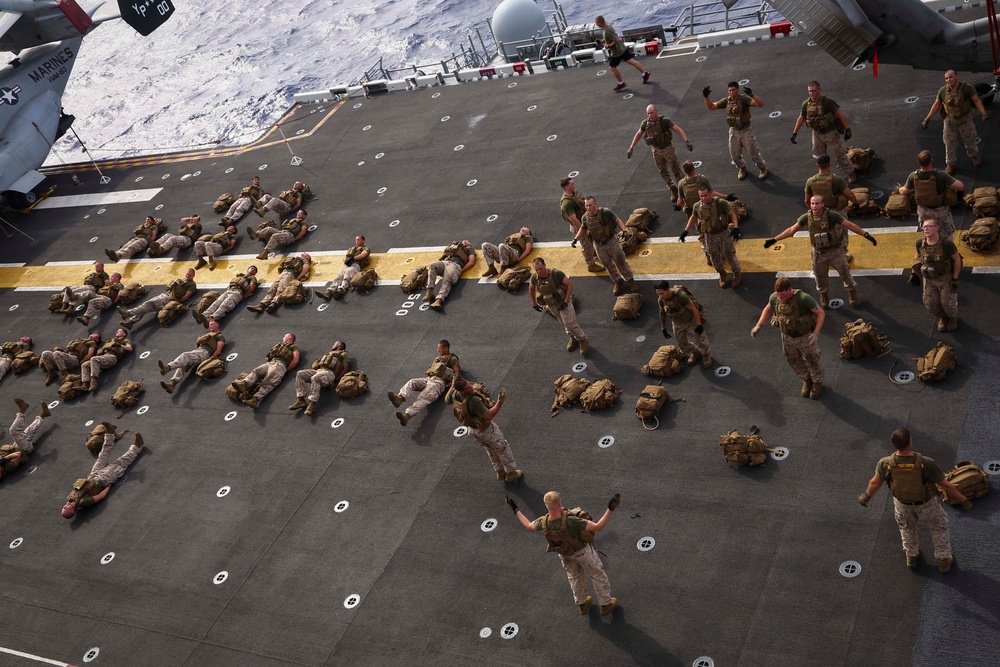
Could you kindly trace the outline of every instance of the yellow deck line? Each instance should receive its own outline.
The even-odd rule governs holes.
[[[707,265],[698,243],[693,237],[685,243],[665,242],[644,244],[629,260],[634,272],[641,275],[714,274],[714,270]],[[811,267],[808,239],[803,237],[787,239],[765,251],[762,238],[744,239],[737,243],[737,251],[744,273],[773,273],[779,272],[808,271]],[[902,270],[911,266],[914,258],[914,242],[920,235],[916,232],[878,235],[879,246],[875,247],[863,239],[852,235],[850,249],[854,257],[852,267],[855,271],[897,269]],[[82,261],[75,265],[0,267],[0,288],[55,288],[80,284],[93,262]],[[194,261],[113,263],[105,262],[108,273],[121,272],[124,282],[139,282],[146,285],[163,285],[194,267]],[[391,253],[373,254],[371,267],[376,269],[381,280],[394,281],[415,268],[439,259],[440,251],[394,249]],[[233,274],[251,264],[258,265],[261,282],[269,282],[275,278],[280,257],[262,261],[251,258],[230,259],[223,257],[215,270],[200,269],[196,281],[205,284],[226,284]],[[588,272],[580,251],[568,246],[537,248],[526,261],[542,255],[550,268],[558,268],[571,277],[595,276]],[[331,281],[343,265],[341,256],[316,256],[310,282]],[[958,245],[966,267],[1000,266],[1000,253],[985,255],[975,253],[959,241]],[[484,271],[480,252],[476,267],[464,274],[463,279],[478,279]]]

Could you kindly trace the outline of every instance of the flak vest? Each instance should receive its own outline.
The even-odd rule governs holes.
[[[510,247],[517,248],[519,253],[524,252],[527,242],[523,234],[518,233],[509,235],[505,240],[504,243]]]
[[[80,360],[82,360],[88,351],[90,341],[87,339],[82,339],[78,338],[71,341],[66,345],[65,351]]]
[[[923,474],[923,458],[921,454],[914,452],[915,461],[911,463],[903,463],[898,461],[894,452],[889,463],[890,478],[890,488],[893,496],[898,500],[905,503],[918,503],[926,501],[936,495],[931,484],[925,482]]]
[[[454,373],[452,368],[454,355],[450,354],[437,356],[427,370],[426,375],[430,377],[445,379],[449,378]]]
[[[565,301],[566,291],[562,284],[555,284],[551,271],[549,275],[543,278],[536,275],[537,281],[536,291],[539,295],[540,300],[547,306],[556,306]]]
[[[660,117],[656,121],[650,122],[647,121],[647,125],[644,136],[646,144],[659,148],[664,148],[669,147],[672,143],[672,131],[663,129],[663,122],[664,118]]]
[[[914,196],[916,204],[922,207],[931,208],[941,207],[944,203],[944,197],[943,193],[939,193],[937,187],[937,180],[934,175],[934,172],[930,172],[931,177],[924,179],[918,177],[919,172],[913,172]]]
[[[245,293],[251,283],[250,276],[239,272],[234,279],[229,282],[228,291],[233,291],[241,293]]]
[[[689,308],[681,304],[675,292],[671,291],[671,296],[662,300],[664,311],[670,320],[678,324],[685,324],[689,322],[693,319],[693,315]]]
[[[224,249],[228,247],[232,242],[233,236],[226,232],[220,232],[213,235],[210,241],[219,245]]]
[[[240,193],[240,197],[249,197],[255,199],[259,199],[263,193],[260,187],[251,185],[243,188]]]
[[[728,217],[720,214],[718,203],[718,199],[713,199],[711,203],[707,206],[702,201],[695,205],[694,212],[697,218],[699,232],[713,235],[718,234],[726,230],[728,226]]]
[[[564,202],[568,199],[574,202],[577,219],[581,219],[585,210],[585,198],[581,193],[575,192],[572,196],[564,192],[560,201],[560,210],[561,210]],[[568,222],[570,221],[564,212],[562,217]]]
[[[0,354],[5,355],[15,355],[23,350],[22,343],[18,342],[5,342],[0,348]]]
[[[214,353],[217,346],[218,341],[222,334],[205,333],[196,340],[196,348],[205,348],[210,353]]]
[[[810,240],[814,248],[818,252],[823,252],[838,248],[841,244],[843,231],[840,225],[830,224],[829,219],[828,212],[824,211],[822,215],[817,218],[812,213],[808,213],[808,225]]]
[[[829,131],[835,127],[835,114],[823,111],[823,103],[826,99],[824,95],[819,101],[813,101],[810,97],[806,103],[806,114],[805,121],[808,126],[814,130],[821,133]]]
[[[282,229],[290,232],[293,236],[297,236],[301,231],[303,227],[302,221],[297,218],[292,218],[282,222]]]
[[[341,351],[330,351],[326,353],[314,363],[314,369],[317,370],[324,369],[329,370],[336,374],[340,371],[343,365],[342,355],[345,354]]]
[[[775,322],[780,332],[791,337],[798,337],[812,332],[815,327],[815,316],[810,312],[801,314],[799,306],[799,298],[800,290],[795,289],[789,301],[783,302],[779,299],[775,310]]]
[[[443,250],[442,260],[447,260],[454,261],[461,266],[464,266],[468,261],[470,255],[468,247],[458,242],[450,244]]]
[[[367,246],[355,246],[346,253],[347,258],[354,258],[363,251],[367,250]],[[370,256],[367,256],[362,259],[355,259],[356,264],[362,269],[365,269],[369,264]]]
[[[965,82],[959,82],[957,87],[953,92],[949,87],[945,86],[943,98],[943,104],[945,111],[948,116],[957,118],[966,115],[971,109],[971,102],[964,93]]]
[[[301,257],[292,257],[290,258],[285,258],[279,265],[279,274],[288,271],[292,272],[296,277],[302,269],[305,262]]]
[[[726,114],[727,122],[729,126],[738,130],[744,129],[750,126],[751,116],[749,108],[743,103],[742,96],[738,95],[735,101],[730,98],[727,98]]]
[[[462,395],[456,391],[452,396],[454,414],[457,420],[461,425],[481,431],[489,427],[491,422],[482,416],[474,416],[471,410],[472,402],[476,400],[482,401],[482,397],[472,394],[467,397]]]
[[[282,342],[273,346],[268,355],[268,360],[277,360],[284,364],[287,368],[290,364],[294,356],[294,352],[290,346]]]
[[[105,285],[108,279],[106,274],[93,272],[86,276],[83,282],[84,285],[92,286],[99,289]]]
[[[683,184],[682,190],[684,202],[689,216],[695,204],[700,200],[699,195],[701,184],[696,176],[691,177],[685,177]]]
[[[192,224],[188,225],[183,225],[179,230],[179,235],[187,237],[194,241],[200,237],[202,233],[202,226],[199,224]]]
[[[833,209],[840,208],[836,205],[838,198],[834,195],[833,188],[833,178],[831,174],[817,174],[810,179],[810,188],[813,196],[817,195],[823,197],[824,203],[827,208]]]
[[[109,283],[98,289],[98,294],[104,296],[114,299],[124,286],[120,281],[116,283]]]
[[[543,533],[548,543],[546,551],[553,552],[565,556],[569,556],[574,554],[585,547],[587,543],[581,536],[571,536],[567,526],[567,519],[568,513],[564,510],[558,528],[552,528],[547,514],[542,520]]]
[[[927,243],[926,239],[922,239],[920,251],[921,273],[925,278],[937,278],[951,274],[951,258],[945,254],[944,245],[943,240],[932,246]]]
[[[291,205],[295,202],[298,197],[298,193],[293,190],[287,190],[280,193],[278,198],[286,202],[287,204]]]
[[[180,279],[176,279],[169,284],[166,290],[171,299],[178,301],[182,300],[186,293],[185,285],[187,281]]]
[[[601,243],[607,242],[615,233],[616,224],[613,215],[607,208],[600,207],[597,215],[593,216],[588,213],[581,219],[582,224],[586,229],[587,233],[594,242]]]
[[[127,343],[127,339],[114,337],[106,341],[95,356],[110,354],[120,359],[127,353],[122,346]]]

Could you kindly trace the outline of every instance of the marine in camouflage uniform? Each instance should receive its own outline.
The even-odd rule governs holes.
[[[893,454],[880,459],[865,491],[857,497],[861,505],[866,507],[871,497],[888,481],[893,498],[894,516],[899,527],[907,567],[914,568],[919,564],[919,547],[918,524],[923,524],[931,534],[939,571],[944,574],[949,571],[954,561],[950,543],[948,520],[938,498],[938,487],[965,510],[971,509],[973,503],[947,479],[933,460],[912,450],[911,434],[907,428],[901,426],[892,433],[891,440],[896,450]]]
[[[118,306],[118,312],[122,319],[121,326],[129,330],[146,315],[152,313],[158,313],[169,301],[173,300],[182,303],[188,300],[197,290],[197,286],[194,280],[195,274],[195,269],[188,269],[184,279],[175,279],[168,284],[164,292],[148,299],[136,307],[129,309]]]
[[[581,226],[581,220],[586,211],[585,198],[581,193],[577,192],[575,180],[569,177],[564,177],[559,181],[563,191],[560,203],[560,210],[563,217],[570,225],[570,230],[574,237],[572,243],[574,247],[578,242],[589,272],[596,273],[604,272],[604,268],[597,263],[597,256],[592,242],[585,236],[578,236]]]
[[[100,349],[88,360],[81,363],[81,381],[75,388],[81,391],[96,391],[98,384],[98,379],[102,371],[113,367],[128,353],[133,351],[133,345],[127,337],[126,329],[118,329],[114,337],[108,339]]]
[[[0,345],[0,381],[4,378],[11,369],[13,361],[20,352],[28,351],[32,349],[33,344],[31,338],[27,336],[23,336],[17,341],[6,342]]]
[[[87,304],[84,314],[76,319],[85,326],[89,326],[91,319],[98,316],[103,311],[119,303],[121,291],[124,287],[121,282],[121,273],[113,273],[107,283],[95,291],[91,290],[82,296],[82,301]]]
[[[64,518],[72,519],[77,509],[90,507],[104,499],[107,495],[112,485],[122,477],[138,455],[144,443],[141,433],[135,433],[134,442],[123,455],[111,462],[110,459],[115,443],[123,434],[115,436],[116,426],[104,421],[105,430],[104,441],[96,462],[86,478],[77,482],[69,495],[61,513]]]
[[[525,226],[520,229],[518,233],[509,235],[500,246],[485,241],[481,247],[488,269],[481,275],[485,277],[492,277],[503,273],[506,269],[515,266],[533,250],[534,239],[529,228]],[[496,263],[500,264],[499,272],[496,267]]]
[[[166,392],[171,394],[184,375],[187,371],[194,368],[207,359],[218,357],[223,351],[225,344],[225,337],[221,334],[219,322],[213,319],[208,324],[209,331],[198,338],[196,342],[197,348],[182,353],[167,365],[158,359],[158,365],[162,376],[173,370],[172,378],[167,382],[160,382]]]
[[[242,401],[255,410],[259,406],[259,402],[279,385],[287,371],[292,370],[297,366],[300,358],[300,350],[295,343],[296,337],[291,333],[286,333],[283,337],[282,342],[274,346],[269,353],[266,362],[256,367],[242,380],[235,381],[231,384],[245,394],[249,386],[259,383],[257,389],[251,398]]]
[[[685,293],[676,288],[672,289],[668,281],[662,280],[655,285],[655,291],[658,297],[658,308],[661,331],[665,338],[669,338],[666,328],[667,319],[671,322],[674,336],[682,353],[688,355],[687,364],[693,365],[700,355],[705,369],[712,366],[711,348],[698,308]]]
[[[86,275],[82,285],[64,288],[62,297],[63,307],[57,313],[69,314],[73,312],[75,306],[88,301],[94,297],[102,287],[106,285],[110,279],[109,275],[104,271],[104,263],[96,262],[94,266],[94,270]]]
[[[365,244],[365,237],[358,234],[355,238],[355,246],[347,251],[344,264],[333,281],[327,285],[325,290],[315,293],[319,297],[328,301],[332,298],[339,299],[349,290],[351,279],[368,267],[370,260],[370,250]]]
[[[306,187],[303,183],[298,181],[293,184],[292,190],[283,191],[276,197],[269,194],[265,194],[261,196],[254,210],[260,217],[265,217],[268,213],[273,211],[279,215],[286,215],[291,211],[300,207],[303,202],[303,192]]]
[[[260,313],[265,310],[269,313],[273,313],[280,304],[279,296],[294,281],[303,282],[309,275],[311,271],[311,254],[303,253],[298,257],[285,257],[278,266],[279,276],[271,285],[265,295],[258,304],[246,307],[249,311]]]
[[[650,146],[654,161],[661,177],[667,186],[671,194],[670,199],[672,203],[678,200],[678,188],[676,182],[682,179],[681,166],[672,142],[672,132],[677,132],[689,151],[693,151],[693,145],[682,128],[674,123],[669,119],[660,115],[656,107],[651,104],[646,107],[646,118],[642,121],[627,150],[627,158],[631,159],[633,151],[640,138],[644,138],[646,144]]]
[[[194,243],[194,253],[198,258],[195,268],[199,269],[207,264],[210,271],[215,269],[215,259],[235,247],[238,234],[237,228],[230,226],[223,231],[212,235],[210,239],[198,240]]]
[[[280,246],[287,246],[303,238],[308,231],[307,214],[305,210],[299,209],[294,218],[289,218],[282,222],[280,227],[267,227],[255,231],[251,226],[246,229],[252,239],[264,241],[266,245],[256,259],[267,260],[269,253],[273,252]]]
[[[239,196],[231,206],[225,216],[221,220],[220,224],[225,227],[230,225],[240,219],[247,211],[258,206],[258,200],[264,195],[263,190],[260,185],[260,176],[255,176],[252,180],[252,184],[242,189]]]
[[[14,399],[18,407],[18,411],[9,429],[9,433],[14,443],[0,446],[0,479],[14,472],[17,468],[26,463],[34,449],[33,438],[44,419],[51,415],[44,401],[40,404],[40,412],[25,429],[25,414],[29,406],[22,399]]]
[[[697,228],[702,244],[702,248],[712,265],[719,274],[719,285],[723,288],[727,287],[728,273],[726,267],[727,262],[733,273],[732,288],[738,287],[742,280],[742,268],[736,254],[735,243],[740,238],[739,219],[726,200],[718,197],[706,186],[702,185],[699,190],[699,202],[694,205],[692,213],[679,237],[682,243],[693,228]]]
[[[195,215],[185,217],[180,220],[181,225],[177,234],[166,233],[158,237],[156,241],[151,243],[146,251],[151,257],[162,256],[172,249],[177,248],[190,248],[202,234],[201,216]]]
[[[63,376],[80,367],[81,363],[88,362],[94,355],[101,340],[99,333],[93,333],[86,339],[76,339],[68,343],[65,348],[56,347],[41,353],[39,364],[47,373],[45,383],[46,387],[59,378],[60,372]]]
[[[955,225],[949,200],[958,201],[964,189],[964,184],[946,172],[933,169],[933,158],[929,151],[923,150],[917,156],[919,169],[909,175],[904,185],[898,188],[900,193],[906,195],[913,193],[916,205],[919,225],[929,219],[933,219],[940,225],[941,233],[945,238],[952,238],[955,230]]]
[[[797,143],[796,137],[804,123],[812,129],[812,155],[817,158],[832,153],[839,166],[848,176],[848,181],[853,184],[857,179],[854,166],[848,157],[845,141],[852,139],[852,132],[848,120],[837,102],[831,98],[823,95],[820,84],[816,81],[810,81],[807,87],[808,97],[802,104],[800,115],[796,121],[791,138],[793,144]]]
[[[417,414],[440,397],[445,391],[453,375],[460,372],[460,365],[459,358],[450,352],[450,343],[446,340],[440,340],[437,345],[438,355],[427,371],[424,377],[413,378],[407,381],[400,389],[398,393],[388,391],[388,398],[393,405],[398,408],[415,392],[419,392],[413,403],[403,411],[395,413],[402,425],[406,426],[411,417]]]
[[[917,287],[923,283],[923,292],[922,301],[928,311],[938,319],[937,327],[939,331],[951,331],[958,327],[958,299],[957,290],[959,277],[962,266],[962,259],[955,243],[950,238],[941,236],[941,228],[934,219],[928,219],[923,222],[924,238],[916,241],[916,255],[909,282]]]
[[[572,297],[573,286],[569,278],[559,269],[548,269],[543,258],[539,257],[533,261],[534,271],[529,280],[529,296],[533,308],[539,312],[546,311],[562,324],[568,337],[567,351],[573,351],[579,343],[581,356],[585,356],[589,348],[589,339],[578,324]]]
[[[105,253],[111,261],[116,262],[122,259],[130,258],[136,254],[145,250],[155,241],[159,233],[162,220],[158,220],[148,215],[143,223],[133,231],[133,238],[128,241],[116,251],[109,249],[105,249]]]
[[[478,260],[475,251],[467,239],[451,244],[445,248],[441,259],[428,265],[428,282],[423,301],[431,301],[431,309],[440,310],[451,291],[465,271],[471,269]],[[437,280],[441,276],[441,285],[435,298],[434,292]]]
[[[346,344],[339,340],[334,342],[330,351],[314,361],[311,369],[305,369],[297,372],[295,381],[296,395],[296,401],[287,409],[292,410],[304,409],[304,414],[312,415],[319,398],[321,389],[335,387],[345,373],[349,370],[350,362],[350,357],[346,350]]]
[[[589,195],[585,200],[586,213],[581,220],[581,227],[575,237],[577,241],[587,236],[593,242],[597,255],[614,282],[613,294],[617,296],[623,292],[626,281],[634,293],[639,291],[630,265],[627,260],[616,233],[626,228],[624,223],[613,211],[598,206],[595,198]]]
[[[474,391],[473,385],[456,374],[453,379],[451,388],[445,396],[445,402],[454,406],[453,410],[456,418],[461,425],[467,427],[474,439],[482,445],[489,457],[498,481],[515,482],[523,476],[523,472],[518,468],[508,442],[494,420],[506,397],[506,391],[501,389],[498,399],[495,403],[490,404]]]
[[[783,277],[776,280],[774,290],[750,335],[755,338],[766,321],[773,318],[772,325],[777,327],[781,333],[782,348],[787,362],[795,374],[803,381],[801,396],[816,399],[820,397],[825,376],[818,343],[819,335],[825,320],[825,312],[812,296],[799,290],[793,290],[788,279]]]
[[[702,90],[707,110],[726,109],[729,132],[729,145],[730,155],[738,169],[738,180],[744,180],[747,176],[747,165],[742,155],[745,150],[759,169],[758,179],[763,180],[768,176],[767,166],[761,154],[757,140],[751,125],[751,117],[750,106],[763,107],[764,103],[760,96],[754,95],[750,87],[744,87],[745,94],[740,95],[738,82],[732,81],[728,83],[728,96],[715,102],[710,100],[711,88],[707,86]]]
[[[977,143],[978,138],[972,113],[973,106],[978,110],[984,123],[988,120],[987,112],[981,99],[972,85],[958,80],[955,70],[948,70],[944,76],[946,85],[939,89],[937,96],[930,110],[921,124],[925,130],[931,118],[943,107],[945,115],[943,126],[943,138],[945,149],[946,173],[953,174],[957,164],[959,138],[963,142],[966,150],[974,166],[981,166],[980,152]]]
[[[605,513],[596,523],[567,513],[562,506],[560,493],[550,490],[543,498],[548,515],[531,521],[519,509],[515,502],[507,496],[506,501],[522,525],[529,531],[545,533],[548,543],[547,552],[557,553],[565,571],[581,615],[586,615],[592,605],[592,597],[588,595],[587,576],[591,579],[598,598],[601,616],[612,613],[617,605],[617,599],[611,596],[611,587],[601,561],[593,546],[582,538],[581,533],[585,531],[595,533],[602,531],[620,502],[620,495],[616,493],[609,502]]]
[[[256,266],[250,265],[245,273],[238,273],[230,282],[225,292],[201,313],[195,309],[191,310],[194,319],[207,328],[209,320],[220,320],[244,300],[249,298],[255,291],[258,285],[258,281],[256,277],[258,270]]]
[[[818,156],[816,164],[818,173],[807,179],[804,188],[804,201],[808,209],[812,195],[818,195],[822,196],[827,209],[832,210],[847,218],[847,208],[852,203],[857,204],[858,200],[849,186],[848,182],[840,176],[830,173],[831,157],[825,154]],[[848,250],[849,234],[842,234],[842,241],[848,262],[853,259]]]

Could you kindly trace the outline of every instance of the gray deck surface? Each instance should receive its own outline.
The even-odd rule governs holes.
[[[722,379],[696,365],[663,383],[680,402],[666,406],[657,432],[644,432],[631,411],[647,378],[637,370],[661,343],[651,282],[640,283],[648,304],[637,322],[613,322],[608,278],[575,277],[580,323],[592,341],[584,377],[610,377],[624,392],[614,409],[587,415],[571,409],[551,419],[552,381],[578,363],[557,323],[530,310],[525,287],[515,296],[463,279],[440,314],[415,308],[397,317],[405,296],[390,284],[317,310],[318,302],[256,317],[241,306],[222,322],[228,351],[240,353],[226,378],[257,365],[285,330],[296,332],[306,364],[342,338],[372,393],[346,402],[325,391],[313,420],[285,410],[295,397],[291,373],[255,413],[223,396],[224,385],[189,378],[172,397],[160,390],[156,359],[170,360],[204,331],[187,317],[164,331],[148,319],[132,331],[138,354],[103,376],[98,394],[58,405],[41,430],[30,477],[22,470],[0,484],[3,647],[78,665],[93,646],[100,666],[443,665],[691,665],[703,655],[719,666],[996,665],[1000,581],[995,494],[964,515],[949,509],[957,564],[948,575],[937,574],[926,533],[919,570],[905,568],[888,492],[879,493],[866,511],[855,502],[898,424],[911,427],[916,447],[948,468],[957,460],[997,460],[997,277],[966,271],[961,285],[962,326],[941,336],[902,273],[859,279],[862,305],[829,311],[821,342],[828,383],[820,401],[803,400],[772,331],[754,342],[746,335],[771,291],[774,275],[750,269],[739,290],[719,290],[713,273],[690,285],[707,309],[715,358],[734,372]],[[90,171],[79,188],[56,174],[57,195],[163,186],[153,202],[37,211],[17,220],[38,242],[16,236],[0,241],[0,263],[101,260],[101,248],[121,243],[155,204],[174,231],[179,217],[199,211],[214,232],[210,204],[221,191],[238,191],[258,170],[270,192],[304,179],[319,195],[307,208],[319,228],[294,250],[344,250],[360,231],[377,254],[393,248],[443,246],[455,238],[496,242],[526,223],[541,241],[569,240],[557,210],[559,178],[576,169],[581,190],[623,215],[641,205],[662,213],[653,236],[677,236],[683,220],[672,208],[646,149],[626,162],[624,152],[650,100],[688,132],[716,190],[736,192],[754,208],[743,235],[755,243],[787,227],[802,210],[801,185],[814,170],[805,131],[795,147],[787,139],[809,80],[816,77],[852,118],[856,144],[874,146],[882,160],[868,184],[887,191],[909,171],[921,147],[941,153],[940,125],[918,129],[942,75],[883,65],[878,76],[844,69],[803,37],[700,52],[694,57],[642,61],[654,74],[648,87],[625,67],[631,100],[613,92],[602,66],[347,101],[310,139],[292,142],[304,166],[290,167],[288,147],[277,145],[237,156],[109,170],[114,183],[103,188]],[[455,436],[452,410],[440,401],[401,429],[384,394],[424,371],[445,337],[471,377],[510,394],[498,420],[526,477],[514,486],[497,482],[477,442]],[[502,498],[508,492],[534,517],[544,512],[541,496],[552,488],[599,516],[609,496],[620,491],[623,503],[597,541],[620,608],[609,618],[579,617],[558,559],[513,519]],[[146,379],[148,413],[127,412],[117,423],[145,434],[147,448],[105,502],[67,522],[58,513],[71,483],[90,469],[85,422],[115,418],[107,397],[123,378]],[[700,88],[711,83],[717,100],[731,78],[746,79],[767,104],[753,119],[772,177],[739,183],[727,156],[724,114],[705,112]],[[40,351],[84,333],[82,325],[45,312],[49,291],[0,292],[3,341],[30,332]],[[719,455],[719,435],[756,424],[770,446],[790,448],[788,459],[757,469],[732,470]],[[956,346],[963,364],[942,384],[895,386],[887,378],[888,367],[907,368],[940,338]],[[866,316],[893,338],[892,356],[843,364],[837,358],[843,323]],[[10,425],[14,396],[36,403],[57,397],[39,369],[0,383],[0,423]],[[985,167],[971,174],[963,155],[965,186],[1000,182],[994,121],[984,133]],[[843,578],[837,568],[850,559],[862,565],[859,577]],[[112,333],[119,319],[106,312],[101,333]],[[295,112],[309,129],[315,104]],[[959,228],[974,219],[968,209],[955,209]],[[244,236],[234,254],[259,250]],[[0,665],[34,663],[1,653]],[[915,225],[904,221],[863,221],[868,226]],[[657,542],[647,553],[635,547],[647,535]],[[508,622],[520,628],[512,639],[500,637]],[[479,529],[491,517],[499,522],[491,533]],[[354,593],[362,600],[353,610],[343,604]],[[814,292],[811,279],[794,284]]]

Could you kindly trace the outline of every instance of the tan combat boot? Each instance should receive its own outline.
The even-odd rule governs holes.
[[[388,393],[388,397],[390,401],[395,407],[399,407],[403,403],[404,399],[402,396],[396,394],[390,390]]]
[[[79,322],[85,326],[89,326],[90,320],[91,319],[87,316],[82,316],[77,318],[78,322]]]
[[[307,405],[307,401],[302,397],[297,397],[296,401],[288,407],[288,410],[297,410],[305,408]]]
[[[572,351],[577,348],[578,341],[572,336],[570,336],[566,347],[566,351]]]
[[[588,272],[595,273],[601,273],[607,270],[599,264],[595,263],[588,265]]]
[[[819,398],[822,392],[823,384],[814,382],[811,390],[809,394],[809,397],[814,400]]]
[[[402,426],[406,426],[411,416],[404,412],[395,412],[396,416]]]
[[[829,297],[828,293],[820,293],[820,306],[825,309],[829,307]]]
[[[807,378],[803,383],[802,387],[800,392],[802,397],[808,397],[812,389],[813,384],[811,378]]]
[[[482,274],[482,277],[486,278],[495,276],[499,275],[497,269],[493,263],[489,263],[487,266],[487,270]]]
[[[859,298],[857,294],[856,289],[852,290],[848,290],[849,305],[854,306],[858,305],[859,301]]]
[[[505,482],[510,483],[515,482],[523,476],[523,472],[519,469],[515,469],[515,470],[505,475]]]
[[[639,289],[637,284],[634,278],[628,280],[628,284],[633,293],[638,293]]]
[[[177,381],[172,380],[170,381],[161,381],[161,386],[168,394],[172,394],[177,384]]]
[[[613,290],[613,295],[616,296],[620,295],[624,289],[625,283],[624,279],[618,279],[615,283]]]
[[[308,402],[303,413],[304,415],[308,416],[312,415],[316,405],[315,402]]]
[[[29,406],[26,402],[19,398],[15,398],[14,401],[18,408],[19,413],[24,414],[27,410]]]
[[[580,342],[580,355],[585,357],[589,349],[589,339],[585,339]]]
[[[742,281],[742,272],[736,272],[733,279],[732,284],[733,288],[739,287]]]
[[[252,240],[258,240],[259,236],[257,232],[251,226],[247,226],[246,230],[249,236]]]
[[[427,302],[434,300],[434,293],[433,288],[427,288],[423,297],[422,296],[422,301]]]
[[[579,605],[580,615],[586,615],[591,607],[593,603],[592,596],[587,596],[586,601]]]
[[[613,612],[617,605],[617,598],[612,597],[610,602],[606,605],[601,605],[600,612],[601,616],[605,616]]]
[[[719,273],[719,284],[721,288],[726,288],[727,286],[727,274],[725,273]]]
[[[951,331],[955,330],[958,326],[958,318],[956,317],[954,318],[946,318],[946,331]]]
[[[51,415],[51,413],[47,405],[43,400],[40,404],[39,418],[45,419]]]
[[[331,289],[327,289],[327,290],[315,292],[316,296],[328,302],[333,296],[333,292]]]

